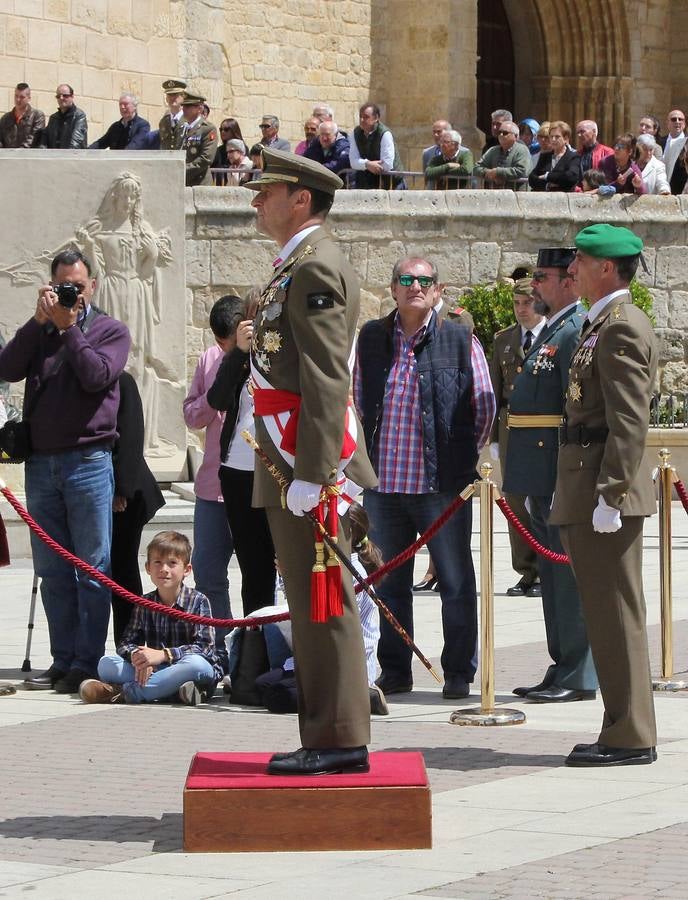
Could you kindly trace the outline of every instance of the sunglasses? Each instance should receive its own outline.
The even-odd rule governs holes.
[[[674,122],[678,122],[685,121],[685,117],[672,117],[671,116],[670,121]]]
[[[419,285],[422,289],[427,290],[431,285],[435,283],[435,279],[431,276],[423,275],[416,276],[411,274],[403,274],[398,277],[398,281],[402,286],[409,287],[413,285],[414,281],[417,281]]]
[[[266,129],[271,127],[273,126],[267,123],[261,123],[259,126],[260,129]]]
[[[540,271],[535,271],[532,276],[532,281],[539,283],[543,282],[549,277],[554,277],[562,280],[567,277],[567,274],[548,273]]]
[[[56,93],[55,97],[57,99],[70,97],[73,95],[70,93]]]
[[[220,129],[220,131],[224,132],[225,131],[230,131],[233,129],[229,126],[221,126]]]

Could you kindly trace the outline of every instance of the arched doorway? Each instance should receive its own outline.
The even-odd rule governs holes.
[[[504,7],[503,0],[478,0],[477,71],[477,125],[490,137],[491,112],[498,108],[513,110],[515,97],[514,79],[515,71],[513,45],[510,25]]]

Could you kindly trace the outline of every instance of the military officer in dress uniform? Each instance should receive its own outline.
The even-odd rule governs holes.
[[[493,352],[490,362],[490,374],[499,412],[494,421],[490,441],[490,454],[494,461],[499,460],[502,479],[505,471],[507,435],[507,408],[514,386],[514,380],[522,370],[524,358],[545,325],[545,318],[534,310],[530,273],[525,267],[520,267],[513,272],[514,284],[513,304],[516,323],[496,333],[494,339]],[[520,576],[519,582],[507,590],[508,596],[539,596],[541,591],[536,556],[517,532],[509,525],[509,535],[513,568]],[[531,531],[531,525],[524,496],[516,493],[506,495],[506,499],[522,523]]]
[[[186,93],[182,102],[183,111],[186,127],[184,132],[182,149],[186,151],[186,186],[209,185],[213,183],[210,170],[217,149],[218,135],[216,126],[206,120],[203,115],[205,101],[204,97]]]
[[[343,613],[321,621],[312,621],[311,575],[315,572],[314,528],[303,513],[320,510],[323,487],[344,483],[342,499],[376,483],[353,407],[349,404],[351,355],[359,309],[359,284],[356,275],[323,226],[341,179],[317,162],[286,152],[263,148],[263,175],[244,186],[257,192],[252,204],[257,210],[257,230],[273,238],[281,249],[273,265],[276,269],[261,297],[254,327],[251,372],[256,418],[256,441],[291,482],[283,507],[278,486],[259,462],[256,466],[253,504],[265,507],[284,581],[291,616],[302,748],[294,753],[274,755],[269,765],[270,773],[299,775],[368,770],[369,717],[370,707],[361,627],[350,576],[342,569]],[[350,551],[349,513],[340,511],[338,543],[346,554]]]
[[[159,121],[159,132],[160,150],[181,150],[184,134],[184,125],[182,103],[187,86],[185,81],[177,79],[168,79],[163,82],[162,86],[168,110]]]
[[[631,302],[629,286],[642,252],[642,241],[627,228],[601,224],[585,227],[576,237],[576,256],[569,269],[579,294],[586,297],[591,305],[572,361],[563,424],[561,428],[556,490],[549,522],[559,525],[562,542],[569,555],[579,589],[605,710],[600,735],[594,744],[576,744],[565,763],[572,766],[600,766],[648,764],[656,759],[656,726],[652,695],[642,579],[642,536],[644,517],[654,514],[656,506],[650,470],[643,460],[651,399],[658,361],[656,338],[649,318]]]
[[[558,553],[563,553],[558,528],[548,523],[557,470],[558,440],[571,357],[577,346],[585,310],[578,301],[572,278],[566,271],[575,254],[574,249],[540,249],[532,283],[535,311],[547,317],[546,324],[525,356],[520,374],[516,375],[507,413],[508,436],[503,484],[505,493],[527,496],[533,533],[540,543]],[[575,579],[570,566],[558,564],[538,555],[537,560],[542,588],[542,599],[548,649],[552,662],[540,683],[532,687],[516,687],[514,693],[536,702],[564,702],[595,699],[597,682]]]

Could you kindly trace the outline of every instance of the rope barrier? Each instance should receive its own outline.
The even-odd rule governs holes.
[[[680,480],[674,481],[674,487],[679,498],[683,506],[684,510],[688,513],[688,491],[687,493],[684,483]]]
[[[524,540],[535,552],[553,562],[561,564],[570,564],[569,558],[566,554],[562,554],[555,552],[539,543],[518,518],[507,502],[505,498],[500,496],[495,501],[507,520],[515,529]]]

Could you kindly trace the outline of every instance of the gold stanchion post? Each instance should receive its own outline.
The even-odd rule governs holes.
[[[486,462],[481,465],[480,472],[483,480],[474,482],[480,496],[480,559],[481,661],[481,708],[458,709],[450,715],[450,724],[482,726],[523,724],[526,720],[525,714],[520,710],[501,707],[495,709],[494,666],[494,587],[493,564],[493,542],[495,486],[490,477],[493,466]]]
[[[657,472],[659,483],[659,542],[660,564],[660,609],[661,631],[661,677],[653,680],[653,691],[678,691],[688,687],[688,682],[673,678],[673,625],[672,602],[672,528],[671,507],[673,484],[677,477],[675,470],[670,463],[671,452],[666,448],[661,448],[658,452],[660,463]]]

